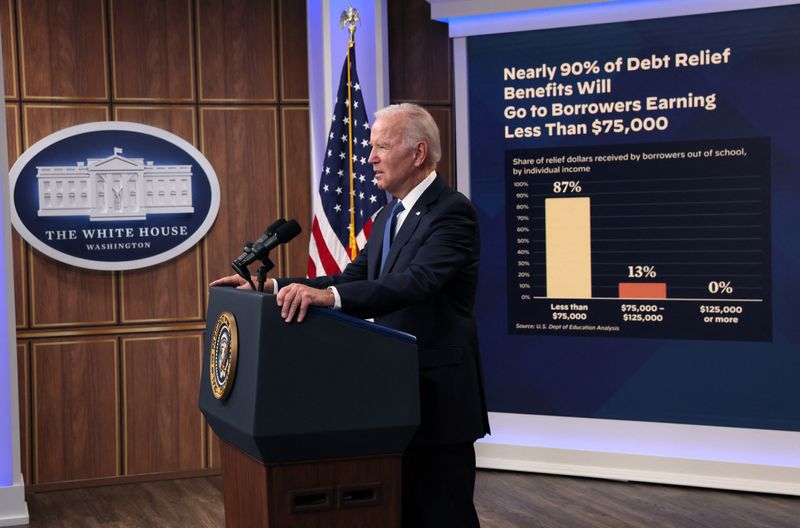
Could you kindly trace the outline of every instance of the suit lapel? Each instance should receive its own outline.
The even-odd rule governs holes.
[[[397,200],[393,200],[385,205],[375,219],[369,239],[368,268],[368,279],[377,279],[380,268],[380,257],[382,253],[383,235],[386,223]]]
[[[420,223],[421,217],[429,211],[430,207],[437,199],[446,186],[438,175],[436,178],[420,197],[403,222],[392,243],[384,268],[385,273],[389,273],[403,248],[408,242]]]

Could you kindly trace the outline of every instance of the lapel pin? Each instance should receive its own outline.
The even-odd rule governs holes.
[[[419,211],[418,211],[416,212],[416,216],[418,216],[422,213]]]

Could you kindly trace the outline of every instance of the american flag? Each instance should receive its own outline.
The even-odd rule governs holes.
[[[330,128],[319,185],[320,205],[315,212],[309,249],[308,274],[309,278],[340,273],[365,245],[370,233],[375,213],[386,203],[386,194],[378,188],[372,167],[367,161],[370,154],[370,128],[356,71],[355,56],[355,44],[351,42],[343,67]]]

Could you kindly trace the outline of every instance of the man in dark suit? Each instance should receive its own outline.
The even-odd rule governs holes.
[[[441,154],[438,128],[429,113],[417,105],[404,103],[379,110],[371,132],[372,151],[369,160],[374,169],[378,187],[395,197],[376,215],[371,238],[359,255],[340,275],[308,279],[278,279],[272,286],[278,289],[277,301],[286,322],[302,321],[310,305],[332,307],[360,317],[374,317],[376,322],[417,336],[419,354],[421,425],[403,459],[403,527],[412,528],[478,527],[479,523],[473,504],[475,473],[474,441],[489,432],[484,396],[474,307],[479,263],[479,238],[476,212],[467,198],[447,186],[435,170]],[[247,286],[239,276],[230,276],[211,284]]]

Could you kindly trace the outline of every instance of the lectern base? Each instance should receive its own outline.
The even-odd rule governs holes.
[[[220,441],[222,465],[226,524],[227,528],[400,528],[401,456],[397,455],[266,465],[226,442]]]

